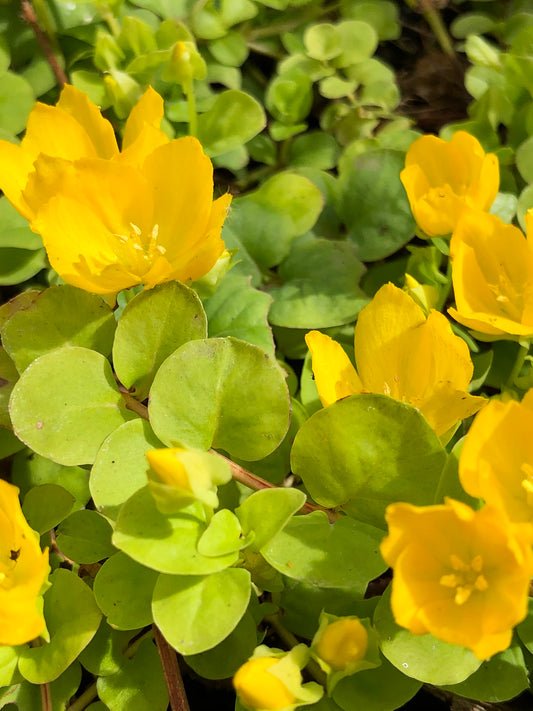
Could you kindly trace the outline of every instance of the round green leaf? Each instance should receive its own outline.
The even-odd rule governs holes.
[[[390,588],[388,588],[379,601],[374,616],[374,624],[381,638],[381,651],[390,662],[405,675],[426,683],[435,685],[456,684],[465,680],[480,667],[481,661],[468,649],[441,641],[432,635],[413,635],[406,629],[399,627],[394,620],[390,604]]]
[[[344,168],[337,183],[337,208],[340,217],[348,229],[348,238],[356,245],[358,258],[364,261],[374,261],[392,254],[409,241],[414,236],[415,224],[406,194],[399,178],[400,173],[404,166],[404,153],[388,149],[375,149],[356,156],[352,161],[343,163]]]
[[[18,379],[18,372],[13,362],[5,350],[0,345],[0,426],[11,429],[11,421],[8,410],[8,404],[11,393],[15,383]]]
[[[473,673],[470,677],[461,683],[446,687],[449,691],[468,698],[496,704],[513,698],[529,687],[528,672],[520,646],[515,643],[511,647],[482,663],[478,670]]]
[[[211,649],[201,653],[185,657],[186,663],[198,674],[204,678],[211,679],[223,679],[231,677],[241,665],[248,660],[257,644],[257,629],[254,617],[247,611],[232,632],[221,642]]]
[[[264,546],[282,529],[296,512],[304,505],[306,498],[305,494],[297,489],[285,488],[275,488],[261,490],[253,493],[237,508],[235,512],[241,524],[243,532],[246,534],[253,531],[254,537],[250,549],[258,551]]]
[[[34,276],[45,267],[47,263],[44,249],[36,250],[0,247],[0,286],[19,284],[29,279]]]
[[[114,554],[116,550],[111,543],[112,528],[105,518],[95,511],[89,510],[81,510],[73,513],[60,524],[57,531],[57,546],[66,557],[80,564],[89,564],[97,562]]]
[[[16,312],[7,322],[2,330],[2,342],[21,373],[34,360],[45,353],[63,346],[80,346],[92,349],[106,356],[110,355],[116,324],[112,311],[102,298],[69,285],[59,285],[45,290],[25,309]]]
[[[124,630],[135,629],[148,625],[153,622],[151,606],[153,591],[158,575],[156,571],[139,564],[123,553],[119,552],[109,558],[99,570],[94,581],[93,591],[99,607],[107,617],[109,624],[118,629]]]
[[[108,676],[102,676],[97,679],[97,687],[98,695],[109,711],[166,711],[168,704],[168,695],[160,659],[157,649],[151,640],[145,639],[140,644],[133,658],[125,660],[121,669],[115,674]]]
[[[84,348],[67,346],[50,352],[33,361],[24,372],[14,388],[10,400],[10,412],[15,434],[37,453],[67,466],[92,463],[100,446],[109,433],[134,416],[124,405],[108,362],[101,354]]]
[[[516,152],[516,163],[521,175],[526,182],[529,183],[533,182],[533,137],[530,137],[520,144]]]
[[[289,149],[289,158],[291,166],[298,167],[312,167],[317,169],[326,170],[332,169],[336,166],[340,153],[340,146],[332,135],[318,131],[310,131],[305,134],[296,137],[291,143]]]
[[[352,711],[360,708],[366,711],[394,711],[411,699],[421,689],[422,683],[405,675],[398,670],[383,657],[380,667],[362,671],[340,680],[333,690],[333,700],[345,711]]]
[[[318,511],[308,515],[294,517],[279,533],[262,548],[261,553],[269,564],[288,577],[319,587],[328,588],[348,588],[363,596],[370,581],[384,571],[386,565],[379,554],[379,545],[383,535],[379,529],[347,517],[341,518],[331,525],[325,513]]]
[[[366,22],[358,20],[347,20],[338,24],[336,28],[340,39],[340,53],[332,60],[332,64],[337,67],[347,67],[362,61],[367,58],[373,55],[377,47],[378,41],[378,37],[376,32],[372,26]]]
[[[198,138],[201,142],[205,152],[211,157],[223,154],[245,143],[261,132],[266,124],[266,118],[261,104],[248,94],[236,89],[230,89],[218,95],[212,107],[198,117]]]
[[[229,337],[192,341],[185,344],[166,360],[157,373],[150,393],[149,414],[154,432],[167,446],[182,446],[207,450],[211,447],[223,449],[231,455],[249,461],[261,459],[274,450],[283,439],[289,424],[289,398],[284,373],[278,365],[260,348],[234,338]]]
[[[29,113],[33,106],[35,101],[35,97],[31,85],[22,77],[10,71],[5,71],[0,74],[0,130],[4,131],[10,134],[15,135],[23,131],[25,127]]]
[[[57,679],[87,645],[95,634],[100,623],[101,613],[96,605],[92,591],[83,581],[70,571],[59,568],[50,577],[51,587],[44,596],[44,614],[51,641],[38,647],[23,647],[20,652],[19,669],[23,676],[33,684],[41,684]]]
[[[244,614],[248,605],[251,590],[250,575],[247,570],[233,568],[206,576],[177,576],[161,575],[156,583],[152,605],[154,620],[169,643],[179,652],[185,655],[196,654],[213,648],[228,636],[234,629]]]
[[[270,292],[274,300],[270,312],[270,320],[274,325],[290,328],[326,328],[352,322],[369,300],[358,286],[358,282],[365,269],[356,256],[356,250],[351,243],[324,239],[315,239],[293,245],[289,257],[280,265],[278,276],[286,282],[280,286],[272,288]]]
[[[209,50],[215,59],[221,64],[226,66],[235,67],[241,66],[248,56],[249,53],[247,43],[243,35],[235,31],[230,31],[223,37],[213,40],[208,44]]]
[[[79,656],[79,660],[86,670],[95,676],[107,676],[118,672],[124,661],[124,650],[133,635],[128,631],[122,631],[113,629],[103,619],[98,630],[88,646],[83,650]]]
[[[113,349],[113,363],[119,380],[129,389],[134,387],[139,400],[143,400],[148,393],[155,374],[163,361],[185,342],[200,338],[205,338],[207,334],[207,325],[206,318],[201,302],[193,290],[178,282],[168,282],[149,290],[143,291],[134,297],[125,307],[118,324]]]
[[[146,485],[148,464],[144,454],[149,450],[161,448],[162,444],[155,436],[148,422],[139,418],[123,424],[110,434],[99,450],[91,472],[89,483],[91,494],[98,510],[107,517],[116,521],[121,505],[137,491]]]
[[[340,36],[335,26],[328,23],[322,23],[315,25],[309,26],[304,33],[303,40],[305,44],[308,56],[321,61],[326,61],[340,54],[341,50]]]
[[[54,484],[42,484],[29,490],[24,499],[22,508],[24,515],[28,522],[31,528],[41,534],[49,531],[60,523],[72,510],[75,499],[73,495],[61,486]]]
[[[385,528],[384,511],[389,504],[398,501],[410,502],[416,505],[428,505],[434,502],[442,470],[446,461],[446,454],[438,438],[420,413],[413,407],[383,395],[363,394],[351,396],[315,413],[302,426],[296,435],[291,455],[292,469],[303,481],[311,496],[319,503],[329,508],[342,506],[347,513],[381,528]]]
[[[192,513],[190,506],[178,514],[166,515],[160,512],[147,487],[132,496],[121,509],[112,540],[115,546],[123,551],[136,561],[158,571],[175,575],[202,575],[220,571],[234,564],[237,559],[237,551],[218,556],[203,556],[198,552],[197,545],[207,526]]]

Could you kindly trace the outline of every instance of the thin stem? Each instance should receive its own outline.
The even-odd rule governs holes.
[[[53,711],[50,684],[48,683],[43,683],[40,685],[42,706],[42,711]]]
[[[430,27],[442,50],[446,54],[457,63],[457,56],[455,51],[449,34],[443,22],[440,14],[433,1],[433,0],[405,0],[407,5],[416,11],[420,12]]]
[[[226,460],[231,469],[233,479],[253,490],[260,490],[270,488],[278,488],[277,486],[250,472],[226,457],[225,457],[211,448],[210,452]],[[149,420],[148,412],[148,408],[133,397],[123,386],[119,386],[122,395],[126,402],[126,407],[137,414],[145,420]],[[339,514],[335,511],[311,502],[306,502],[300,510],[301,513],[306,514],[316,511],[323,511],[328,517],[329,521],[333,523],[339,518]]]
[[[39,22],[39,19],[30,0],[21,0],[21,17],[30,27],[34,33],[36,38],[45,58],[52,70],[60,87],[62,87],[68,82],[68,78],[63,68],[59,63],[53,48],[51,40],[47,33],[43,30]]]
[[[187,98],[188,113],[189,135],[196,137],[197,135],[197,117],[195,97],[194,88],[194,81],[191,79],[187,87],[183,87]]]
[[[154,636],[158,650],[162,666],[169,697],[170,705],[172,711],[191,711],[188,702],[179,667],[175,650],[170,646],[156,625],[153,625]]]
[[[67,711],[83,711],[98,695],[97,686],[96,682],[92,683],[72,704],[68,706]]]
[[[273,627],[276,633],[285,646],[290,649],[300,644],[299,640],[282,624],[277,614],[276,614],[265,617],[265,621]],[[314,659],[310,659],[307,664],[306,667],[310,675],[320,684],[325,686],[327,678],[326,675]]]
[[[516,380],[519,375],[529,351],[530,343],[529,341],[519,341],[519,350],[517,354],[516,359],[508,379],[505,385],[505,389],[514,390],[516,384]]]

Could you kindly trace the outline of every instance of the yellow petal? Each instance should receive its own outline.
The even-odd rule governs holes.
[[[33,213],[23,196],[22,193],[27,183],[29,175],[33,168],[33,156],[23,150],[21,147],[4,140],[0,140],[0,188],[10,202],[18,212],[28,219],[30,219]]]
[[[159,129],[162,120],[164,115],[164,106],[162,97],[151,87],[148,88],[138,102],[133,108],[129,115],[125,126],[122,147],[123,151],[132,145],[138,138],[146,125]]]
[[[485,398],[471,395],[463,390],[458,390],[451,382],[442,382],[433,388],[426,398],[420,404],[419,409],[438,436],[442,436],[460,421],[478,412],[488,402]]]
[[[312,368],[315,381],[321,402],[326,407],[343,398],[363,391],[363,387],[354,367],[342,347],[328,336],[318,331],[312,331],[306,334],[305,339],[312,357]]]
[[[72,116],[85,131],[91,142],[98,157],[106,159],[112,158],[119,152],[113,128],[110,122],[104,119],[98,106],[92,103],[85,93],[70,85],[64,85],[56,107]]]
[[[359,314],[355,330],[355,357],[358,373],[364,388],[370,392],[387,394],[402,400],[402,394],[409,392],[412,398],[419,396],[425,391],[429,377],[429,342],[425,331],[414,330],[425,323],[425,316],[420,308],[408,294],[389,283],[381,288],[370,303]],[[406,334],[413,334],[409,347],[406,342]]]

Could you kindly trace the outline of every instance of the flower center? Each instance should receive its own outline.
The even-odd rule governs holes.
[[[163,256],[166,252],[165,247],[158,243],[159,228],[158,223],[154,225],[151,231],[147,233],[142,231],[136,224],[130,222],[130,231],[128,235],[114,234],[118,241],[114,249],[123,264],[127,265],[130,270],[139,275],[144,274],[151,266],[157,257]]]
[[[481,555],[474,556],[469,563],[465,563],[462,559],[453,554],[450,557],[450,562],[453,572],[442,576],[439,582],[445,587],[455,589],[454,602],[460,606],[466,602],[474,591],[484,592],[488,587],[488,582],[482,573],[483,561]]]

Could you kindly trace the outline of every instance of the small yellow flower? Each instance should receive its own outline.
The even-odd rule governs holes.
[[[499,190],[499,166],[497,157],[493,154],[485,154],[478,140],[466,132],[457,130],[449,142],[434,136],[423,136],[415,141],[407,151],[405,167],[400,176],[408,197],[413,214],[418,225],[429,236],[446,235],[452,232],[463,208],[466,205],[488,211]]]
[[[233,679],[233,684],[240,701],[244,707],[250,711],[293,711],[300,706],[316,703],[323,695],[323,688],[314,682],[302,684],[301,670],[309,661],[309,650],[303,643],[285,652],[262,645],[256,648],[251,658],[238,669]]]
[[[113,126],[101,114],[97,106],[90,102],[86,94],[67,84],[63,89],[55,107],[37,102],[29,115],[25,136],[19,146],[0,139],[0,187],[16,209],[30,221],[34,216],[37,205],[33,204],[32,194],[23,195],[39,154],[70,161],[86,158],[117,159],[138,162],[153,149],[169,140],[159,127],[163,116],[163,100],[153,89],[149,88],[132,111],[126,124],[123,143],[123,151],[120,155]]]
[[[512,522],[533,522],[533,388],[525,396],[521,403],[513,400],[505,402],[493,400],[477,415],[465,439],[459,463],[459,473],[462,486],[472,496],[484,499],[488,503],[502,509]]]
[[[386,517],[390,532],[381,545],[381,552],[386,562],[394,568],[391,603],[396,622],[414,634],[430,633],[441,640],[469,648],[480,659],[486,659],[508,647],[511,643],[512,629],[527,615],[529,584],[533,573],[532,528],[529,524],[512,524],[498,509],[486,506],[477,512],[459,501],[448,499],[444,505],[418,507],[405,503],[394,503],[387,508]]]
[[[318,638],[314,642],[316,653],[331,669],[337,671],[345,669],[347,666],[359,661],[364,658],[368,643],[368,632],[358,619],[352,618],[343,618],[336,620],[325,627]]]
[[[0,538],[1,542],[0,559],[0,644],[12,646],[23,644],[39,636],[45,630],[45,621],[38,605],[39,596],[48,574],[48,550],[41,551],[38,539],[27,523],[21,509],[18,496],[18,488],[0,479]]]
[[[533,228],[530,215],[526,219],[529,236],[527,240],[517,227],[503,223],[498,217],[475,210],[465,210],[454,231],[450,245],[450,252],[452,263],[452,278],[457,308],[450,308],[449,313],[458,321],[469,328],[492,337],[533,337],[533,250],[532,246]]]
[[[212,453],[208,452],[178,448],[167,448],[147,451],[146,455],[150,468],[148,472],[148,485],[159,509],[165,513],[172,513],[197,500],[214,509],[218,506],[217,486],[228,482],[231,478],[231,472],[226,460]]]
[[[449,322],[441,313],[432,310],[427,319],[422,310],[406,293],[389,283],[379,290],[370,304],[361,311],[356,325],[354,342],[357,372],[340,345],[327,336],[317,331],[306,334],[306,341],[312,356],[312,367],[320,399],[325,407],[344,397],[360,392],[383,393],[418,408],[439,436],[443,435],[461,420],[477,412],[486,402],[483,398],[471,396],[466,391],[474,370],[466,343],[452,332]]]

